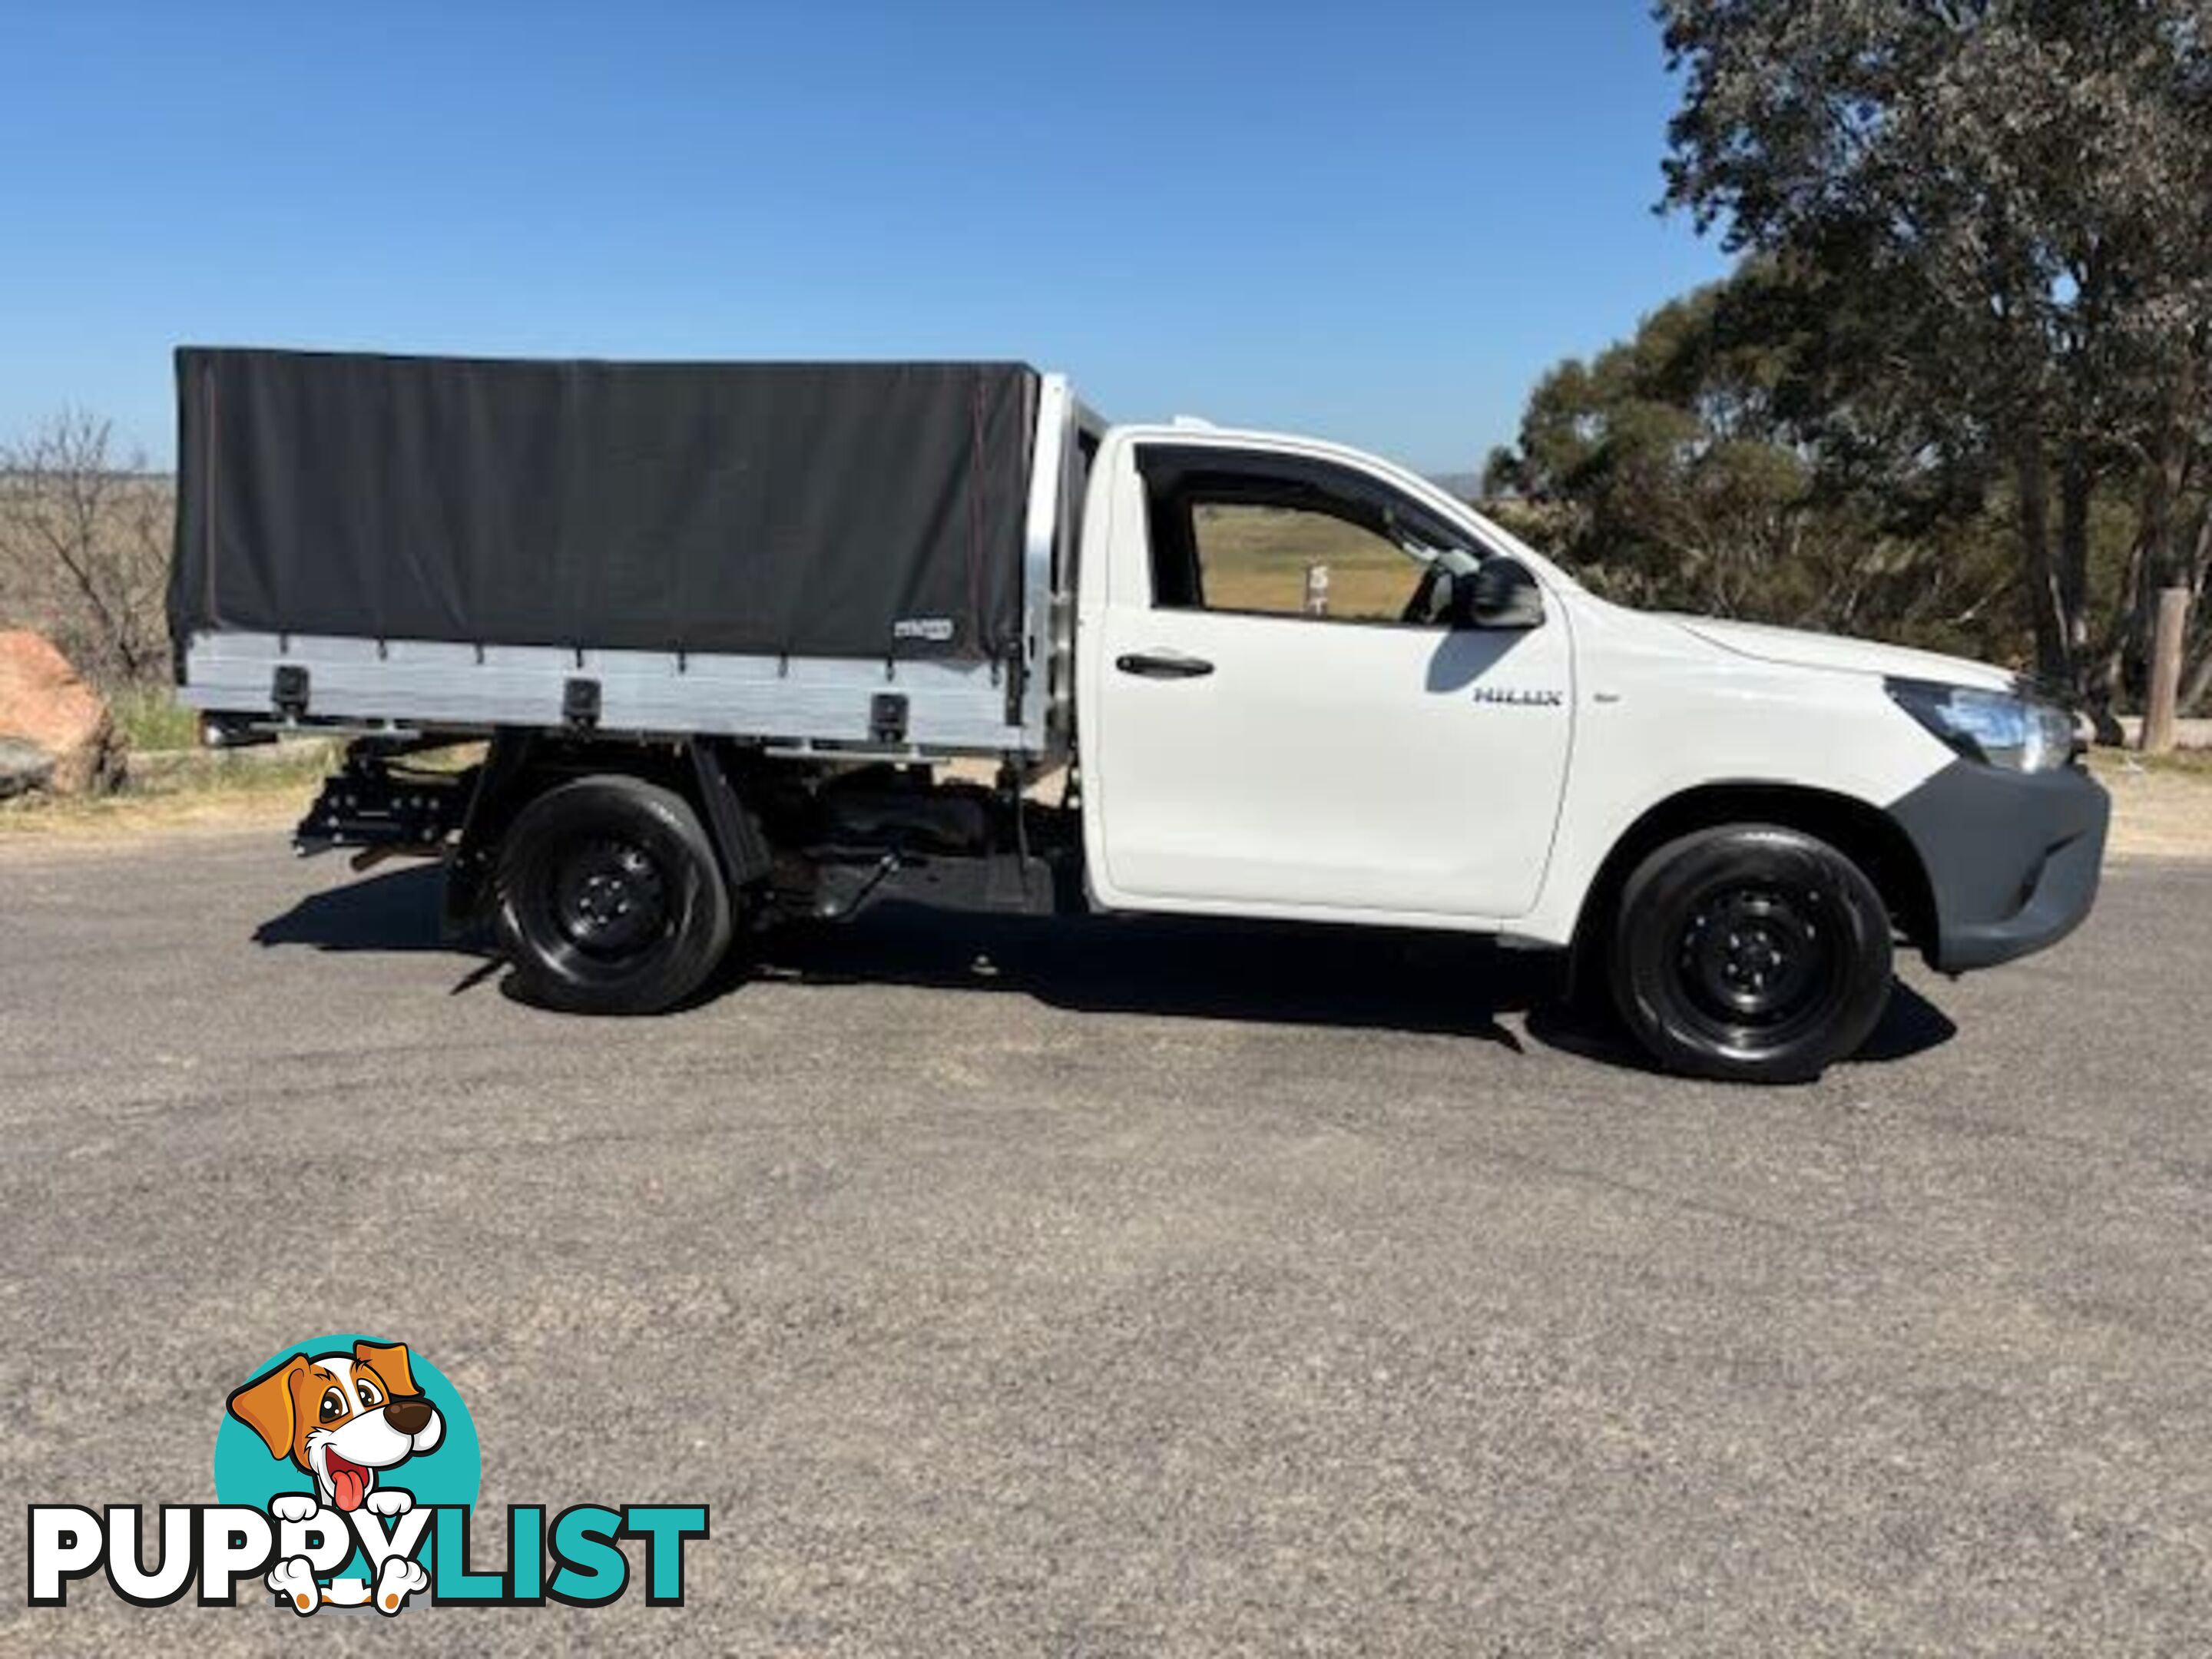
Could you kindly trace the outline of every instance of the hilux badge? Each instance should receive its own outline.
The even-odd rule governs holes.
[[[1484,686],[1477,686],[1473,692],[1473,700],[1478,702],[1516,706],[1548,707],[1561,706],[1564,702],[1564,693],[1555,690],[1533,690]]]

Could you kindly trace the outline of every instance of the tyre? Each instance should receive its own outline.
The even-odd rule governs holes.
[[[733,927],[732,902],[711,844],[692,806],[669,789],[628,776],[605,775],[561,784],[531,801],[506,832],[498,866],[498,931],[517,992],[526,1000],[561,1011],[604,1014],[642,1014],[665,1011],[693,993],[719,965],[728,950]]]
[[[1664,1068],[1692,1075],[1754,1082],[1805,1081],[1860,1047],[1881,1019],[1892,985],[1892,934],[1887,908],[1867,875],[1838,850],[1810,835],[1771,825],[1732,825],[1698,831],[1661,846],[1635,867],[1621,891],[1608,951],[1609,983],[1619,1014],[1638,1041]]]

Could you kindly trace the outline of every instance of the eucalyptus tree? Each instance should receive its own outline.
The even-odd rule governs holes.
[[[2006,600],[2009,572],[1991,553],[1984,480],[1952,459],[1913,401],[1884,382],[1844,385],[1830,356],[1846,328],[1833,312],[1843,299],[1758,259],[1723,280],[1666,304],[1644,319],[1634,335],[1589,359],[1561,362],[1532,390],[1516,447],[1492,456],[1485,486],[1597,589],[1631,602],[1886,636],[1928,646],[2003,658],[2019,647]]]
[[[2087,693],[2134,645],[2148,589],[2176,580],[2202,586],[2212,539],[2205,499],[2212,418],[2212,8],[2203,0],[1663,0],[1657,11],[1683,95],[1670,129],[1666,197],[1739,249],[1762,252],[1842,297],[1849,325],[1829,354],[1839,372],[1918,414],[1929,455],[1978,449],[2010,482],[2018,562],[2042,671]],[[2137,533],[2126,580],[2102,596],[2093,589],[2091,552],[2099,493],[2118,485],[2133,498]]]

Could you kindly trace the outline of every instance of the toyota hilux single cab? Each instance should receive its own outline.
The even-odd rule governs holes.
[[[349,739],[299,842],[441,858],[453,928],[489,927],[526,997],[577,1012],[653,1013],[691,998],[745,931],[788,918],[842,919],[883,898],[1020,912],[1145,912],[1460,932],[1558,953],[1663,1066],[1727,1079],[1802,1080],[1861,1046],[1884,1011],[1899,941],[1952,975],[2050,946],[2082,920],[2096,892],[2108,813],[2064,708],[2002,668],[1850,639],[1619,607],[1427,479],[1334,443],[1193,423],[1108,425],[1059,377],[1013,363],[534,363],[190,348],[179,354],[181,501],[170,603],[181,694],[219,744],[315,732]],[[436,769],[422,750],[482,744],[473,764]]]

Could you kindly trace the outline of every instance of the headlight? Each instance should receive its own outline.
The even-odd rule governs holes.
[[[2073,750],[2074,721],[2069,711],[2057,704],[2023,696],[1911,679],[1889,679],[1885,683],[1889,696],[1932,733],[1966,758],[2021,772],[2033,773],[2057,769],[2068,763]]]

